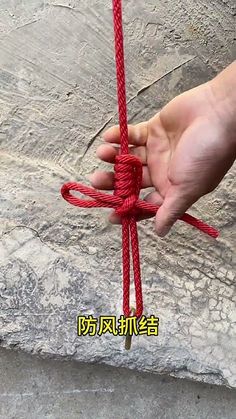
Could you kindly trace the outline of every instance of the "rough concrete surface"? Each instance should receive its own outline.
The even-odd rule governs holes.
[[[95,157],[95,149],[101,141],[100,134],[104,128],[117,121],[116,106],[116,85],[114,64],[111,1],[85,1],[2,0],[0,6],[0,191],[1,207],[0,276],[0,334],[2,346],[21,348],[27,352],[88,362],[101,362],[113,365],[189,378],[204,382],[236,386],[236,331],[235,252],[236,242],[235,221],[236,191],[234,166],[216,191],[192,208],[191,213],[216,226],[221,231],[221,238],[216,241],[179,222],[165,240],[156,238],[151,220],[139,224],[145,313],[160,316],[159,337],[137,337],[130,352],[125,351],[123,337],[102,336],[77,338],[76,333],[76,315],[120,315],[122,300],[121,277],[121,244],[119,227],[112,227],[106,219],[107,211],[86,211],[70,206],[60,198],[59,189],[66,180],[82,180],[100,164]],[[209,79],[236,57],[235,1],[132,0],[124,2],[124,20],[129,110],[129,122],[135,123],[151,116],[175,95]]]
[[[178,380],[170,377],[132,371],[126,369],[110,367],[103,365],[87,365],[76,362],[63,362],[51,360],[44,360],[21,353],[0,349],[0,419],[7,419],[95,419],[129,419],[133,418],[142,419],[235,419],[236,413],[236,390],[223,388],[218,386],[196,383],[185,380]]]

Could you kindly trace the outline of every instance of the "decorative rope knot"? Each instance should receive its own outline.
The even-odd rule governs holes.
[[[142,182],[142,163],[137,157],[130,155],[120,155],[116,157],[114,169],[115,173],[115,182],[113,195],[104,193],[84,185],[78,183],[70,182],[62,186],[61,191],[63,198],[73,205],[87,208],[96,207],[106,207],[113,208],[118,215],[121,216],[122,224],[122,240],[123,244],[122,248],[123,260],[123,312],[126,317],[131,316],[131,310],[129,306],[130,292],[130,248],[132,254],[133,268],[136,302],[136,310],[134,314],[137,318],[141,317],[143,310],[139,251],[136,217],[140,210],[139,206],[143,204],[149,205],[143,201],[139,200],[139,194]],[[72,190],[77,191],[93,199],[86,200],[71,194]],[[159,207],[153,207],[155,211]]]
[[[63,185],[61,189],[61,193],[64,199],[73,205],[86,208],[99,207],[104,207],[113,208],[118,215],[121,216],[122,228],[122,248],[123,270],[123,311],[125,316],[129,317],[131,313],[129,302],[130,298],[130,250],[132,255],[134,282],[135,287],[136,309],[134,314],[137,318],[141,317],[143,310],[142,290],[140,266],[139,245],[136,219],[138,214],[146,214],[149,216],[155,215],[160,207],[139,199],[139,193],[141,188],[142,178],[142,164],[137,157],[130,155],[120,155],[116,157],[114,171],[115,169],[115,177],[114,194],[108,194],[104,193],[82,184],[71,182]],[[180,219],[213,237],[218,237],[218,232],[213,228],[201,221],[188,214],[184,214]],[[77,191],[93,199],[88,200],[72,195],[71,190]]]
[[[115,209],[116,214],[120,216],[136,216],[138,212],[136,205],[138,200],[142,182],[142,164],[140,160],[136,157],[132,155],[120,155],[116,156],[114,168],[115,175],[114,190],[114,195],[119,197],[123,200],[122,205]]]

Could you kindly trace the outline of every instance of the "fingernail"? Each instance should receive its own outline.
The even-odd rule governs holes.
[[[104,140],[106,138],[107,134],[107,131],[109,130],[104,131],[101,135],[102,139]]]
[[[91,183],[92,183],[93,178],[93,174],[88,174],[84,176],[86,177],[85,178]]]
[[[163,238],[164,237],[169,233],[171,226],[167,226],[161,229],[157,229],[157,233],[159,237]]]
[[[115,212],[114,212],[110,215],[109,220],[112,224],[120,224],[121,222],[121,218],[118,216],[117,216]]]

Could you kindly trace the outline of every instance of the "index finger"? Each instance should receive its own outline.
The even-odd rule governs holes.
[[[129,144],[137,146],[141,146],[146,145],[148,133],[148,126],[147,122],[143,122],[136,125],[128,125],[128,138]],[[103,138],[106,142],[119,144],[120,142],[120,129],[118,125],[110,128],[103,134]]]

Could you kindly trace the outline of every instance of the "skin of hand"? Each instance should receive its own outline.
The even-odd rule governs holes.
[[[143,166],[143,188],[154,187],[155,191],[148,194],[145,199],[149,202],[161,205],[155,217],[155,223],[157,234],[162,237],[166,235],[177,219],[185,213],[199,198],[215,189],[232,165],[236,157],[236,98],[231,98],[226,86],[231,79],[236,80],[236,62],[225,70],[226,74],[222,79],[222,73],[213,80],[184,93],[172,100],[158,113],[148,121],[128,126],[130,152],[141,159]],[[118,125],[107,130],[103,136],[105,143],[99,146],[97,150],[97,156],[105,162],[114,163],[115,156],[119,153],[119,146],[120,138]],[[89,178],[93,187],[105,190],[112,190],[114,186],[114,172],[96,171]],[[110,216],[110,222],[115,223],[120,222],[114,211]]]

